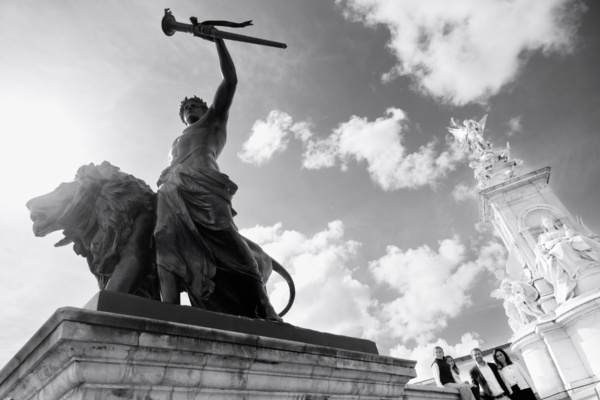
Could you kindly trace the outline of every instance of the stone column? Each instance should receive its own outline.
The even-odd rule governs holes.
[[[531,328],[521,333],[516,337],[511,346],[511,351],[517,354],[523,359],[538,390],[541,398],[545,398],[552,395],[559,393],[567,389],[558,371],[541,335],[537,334],[533,328]],[[551,398],[562,398],[565,396],[556,396]]]
[[[556,398],[570,397],[576,399],[583,399],[597,396],[594,391],[600,389],[598,382],[600,371],[600,288],[570,300],[557,307],[555,311],[547,314],[516,333],[511,347],[511,351],[520,353],[524,359],[542,398],[565,390],[563,396],[559,393]]]

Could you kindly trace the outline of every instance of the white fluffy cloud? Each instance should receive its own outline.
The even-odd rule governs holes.
[[[508,136],[512,136],[523,131],[523,127],[521,122],[522,116],[523,115],[519,115],[514,117],[509,120],[507,124],[509,128]]]
[[[456,202],[461,202],[470,199],[477,199],[478,193],[479,191],[475,185],[471,186],[467,186],[467,185],[461,182],[452,190],[452,194],[453,198]]]
[[[286,322],[303,327],[333,333],[358,337],[373,338],[378,329],[378,322],[373,311],[377,305],[368,286],[356,280],[352,275],[352,271],[348,266],[360,245],[356,241],[344,239],[344,228],[340,220],[329,223],[326,229],[310,237],[296,231],[283,230],[280,223],[270,227],[257,227],[243,230],[242,234],[262,246],[266,252],[279,261],[293,277],[296,288],[296,299],[294,306],[285,318]],[[287,302],[288,296],[287,283],[274,278],[274,287],[270,288],[270,297],[276,309],[282,309]]]
[[[389,29],[391,36],[388,46],[397,59],[397,63],[390,72],[384,75],[385,80],[398,76],[412,76],[418,90],[437,99],[458,105],[476,101],[484,101],[501,90],[503,86],[514,80],[522,66],[535,50],[545,54],[569,52],[572,48],[579,16],[585,8],[579,0],[549,0],[539,1],[521,0],[507,1],[485,0],[462,0],[458,1],[436,0],[337,0],[343,6],[347,17],[361,21],[368,25],[383,24]]]
[[[242,150],[237,154],[244,162],[257,165],[261,165],[271,159],[274,154],[278,152],[283,152],[287,147],[289,141],[288,136],[291,132],[295,134],[301,139],[310,136],[309,124],[304,122],[293,124],[292,119],[287,113],[276,110],[272,110],[269,114],[266,120],[258,120],[253,124],[252,131],[249,138],[243,145]]]
[[[419,382],[433,377],[431,370],[431,364],[434,358],[433,353],[434,347],[438,346],[443,348],[445,355],[450,355],[456,358],[469,354],[472,349],[478,347],[482,347],[482,343],[476,334],[470,333],[465,333],[461,338],[460,342],[454,345],[450,345],[445,339],[439,339],[434,342],[420,344],[412,348],[408,348],[402,345],[398,345],[391,350],[390,355],[394,357],[409,359],[418,361],[415,369],[418,377],[410,381]],[[461,371],[461,377],[464,377],[466,371]]]
[[[431,341],[436,332],[446,327],[448,319],[455,317],[470,303],[469,291],[476,277],[485,270],[492,271],[502,267],[505,253],[504,248],[496,242],[487,243],[478,250],[479,256],[475,261],[465,261],[466,248],[457,237],[440,241],[437,252],[426,245],[404,251],[394,246],[388,246],[385,256],[370,263],[369,267],[378,282],[389,287],[398,293],[398,298],[381,306],[381,317],[385,331],[404,342],[413,338],[419,343]]]
[[[339,163],[342,169],[347,168],[348,161],[366,162],[372,180],[385,190],[395,190],[405,188],[415,188],[429,184],[433,185],[450,170],[454,169],[462,155],[451,147],[439,154],[435,149],[435,142],[431,142],[412,153],[408,153],[402,143],[403,135],[407,129],[407,117],[401,109],[389,108],[383,116],[371,122],[364,118],[354,116],[347,122],[341,124],[325,139],[307,139],[303,167],[314,169],[333,166]]]
[[[503,269],[505,265],[507,254],[506,249],[498,240],[491,240],[478,248],[478,257],[475,262],[481,267],[492,273],[499,269]]]
[[[370,263],[369,268],[375,279],[377,288],[372,288],[353,277],[353,260],[360,247],[358,242],[344,238],[344,227],[340,221],[333,221],[322,231],[310,236],[291,230],[284,230],[280,223],[268,227],[260,226],[243,230],[243,234],[260,245],[290,272],[296,285],[297,294],[295,305],[285,318],[287,322],[307,328],[375,340],[384,352],[393,347],[416,339],[418,346],[433,340],[436,333],[447,326],[448,320],[458,315],[470,302],[469,292],[476,277],[485,270],[492,272],[503,266],[505,255],[504,247],[496,242],[489,242],[475,249],[479,256],[475,261],[467,261],[465,245],[456,237],[440,241],[438,249],[434,250],[425,245],[405,251],[389,245],[384,256]],[[288,300],[287,284],[274,276],[269,283],[270,296],[276,309],[282,309]],[[388,302],[378,302],[375,290],[384,289],[397,293],[397,298]]]
[[[394,289],[399,294],[396,299],[384,305],[382,309],[382,318],[386,321],[387,327],[393,336],[403,341],[418,337],[420,342],[432,340],[434,332],[445,327],[448,318],[456,316],[461,309],[469,303],[467,291],[479,271],[473,263],[461,265],[465,256],[465,249],[458,237],[440,241],[438,251],[434,250],[425,245],[404,251],[394,246],[388,246],[386,253],[383,257],[371,263],[369,267],[378,282]]]
[[[406,188],[415,188],[427,185],[435,186],[437,182],[457,166],[455,165],[466,156],[454,143],[448,144],[442,152],[437,151],[435,140],[419,148],[417,152],[409,153],[403,144],[403,138],[408,129],[408,120],[404,112],[397,108],[389,108],[384,116],[370,122],[364,117],[352,116],[349,121],[342,123],[325,138],[316,138],[311,131],[311,124],[305,121],[294,122],[288,114],[275,110],[271,112],[265,121],[259,120],[254,124],[251,136],[243,145],[243,150],[238,154],[243,161],[259,165],[271,159],[274,154],[285,150],[288,143],[288,137],[293,134],[304,146],[303,159],[303,167],[309,169],[318,169],[338,166],[345,171],[351,161],[365,162],[372,180],[384,190],[396,190]]]

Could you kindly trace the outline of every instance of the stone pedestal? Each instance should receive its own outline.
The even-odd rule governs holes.
[[[545,315],[515,334],[511,350],[520,354],[526,363],[541,397],[584,399],[597,397],[597,391],[600,387],[600,289],[596,289],[566,302],[557,307],[554,312]]]
[[[430,386],[411,384],[407,384],[404,389],[404,394],[402,398],[404,400],[462,400],[457,389],[449,388],[442,388],[435,386]]]
[[[540,295],[538,302],[544,313],[549,313],[554,311],[558,305],[557,304],[554,293],[554,288],[544,278],[538,278],[533,280],[533,285],[538,291]]]
[[[195,309],[155,302],[117,293],[101,292],[85,309],[61,308],[53,315],[0,373],[0,398],[42,400],[65,399],[142,399],[146,400],[225,399],[397,399],[403,396],[405,383],[415,376],[415,362],[378,355],[374,342],[321,333],[280,324],[222,315]]]
[[[579,296],[588,292],[590,292],[600,288],[600,266],[596,263],[579,272],[575,278],[577,285],[574,290],[574,295]]]

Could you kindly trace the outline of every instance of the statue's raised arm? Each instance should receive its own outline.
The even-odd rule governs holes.
[[[221,39],[214,39],[214,40],[219,58],[221,71],[223,78],[223,80],[216,91],[212,106],[214,110],[215,116],[218,120],[223,120],[227,118],[229,109],[230,109],[236,89],[238,80],[235,66],[223,40]]]

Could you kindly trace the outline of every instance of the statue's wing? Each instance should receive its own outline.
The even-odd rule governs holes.
[[[455,138],[459,143],[463,143],[465,140],[467,133],[467,129],[463,127],[458,127],[457,125],[453,125],[457,127],[451,127],[447,128],[448,130]]]
[[[513,246],[509,252],[506,262],[505,267],[507,274],[512,280],[517,281],[523,281],[523,263],[519,259],[516,246]]]
[[[527,300],[533,301],[537,300],[540,295],[536,288],[534,286],[527,284],[520,283],[519,285],[522,287]]]
[[[485,114],[482,118],[478,123],[479,127],[480,127],[482,133],[484,131],[486,122],[487,120],[488,114]]]

